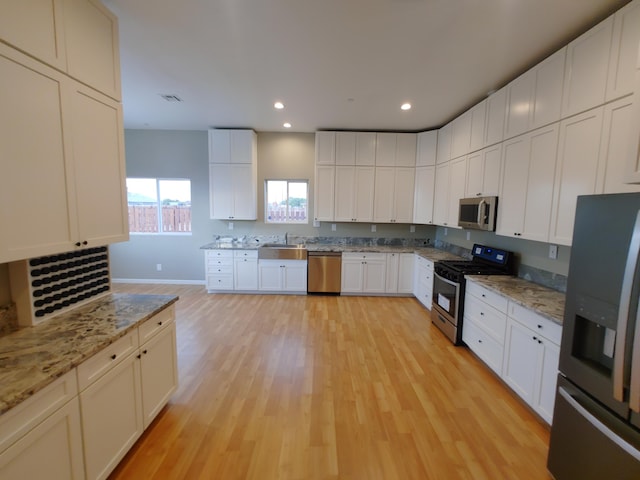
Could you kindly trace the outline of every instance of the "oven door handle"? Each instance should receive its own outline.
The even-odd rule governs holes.
[[[434,272],[435,276],[442,281],[452,286],[457,288],[460,284],[458,282],[454,282],[444,278],[437,273]]]

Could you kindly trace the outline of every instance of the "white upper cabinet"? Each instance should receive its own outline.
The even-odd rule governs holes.
[[[505,122],[505,129],[504,138],[508,139],[527,132],[529,128],[529,121],[531,106],[531,102],[535,81],[535,76],[533,71],[529,70],[508,84],[507,89],[507,104]]]
[[[221,164],[251,164],[256,162],[257,158],[257,136],[253,130],[215,129],[209,130],[209,162]]]
[[[98,0],[63,0],[64,8],[64,21],[67,64],[67,70],[70,76],[93,87],[117,100],[121,100],[118,30],[117,18]]]
[[[374,171],[375,167],[361,167],[342,165],[336,166],[335,183],[335,211],[334,220],[341,222],[371,222],[373,218],[374,178]]]
[[[399,167],[376,167],[375,178],[374,221],[382,223],[411,223],[413,219],[414,189],[415,177],[415,168]]]
[[[467,161],[466,156],[450,161],[449,170],[449,190],[448,195],[449,199],[448,216],[447,224],[452,227],[459,228],[458,225],[459,200],[465,197]]]
[[[486,99],[486,121],[484,139],[484,146],[489,146],[500,142],[503,140],[505,116],[506,114],[506,87],[503,88],[492,94]]]
[[[552,217],[549,242],[571,246],[577,196],[582,195],[595,194],[599,159],[604,107],[599,107],[562,121],[560,127],[560,136],[557,159]]]
[[[370,166],[375,165],[376,132],[336,132],[335,143],[335,161],[336,165],[347,165]]]
[[[61,0],[33,0],[29,1],[21,1],[3,2],[0,18],[0,39],[21,50],[60,70],[66,70],[66,52],[64,48],[63,5]]]
[[[324,131],[317,131],[315,134],[315,161],[316,165],[334,165],[336,158],[336,132]]]
[[[449,175],[450,171],[449,166],[450,162],[441,163],[436,166],[435,177],[433,216],[433,223],[437,225],[448,226],[449,192]]]
[[[376,166],[387,166],[414,167],[416,163],[416,134],[410,133],[390,133],[382,132],[377,134],[375,162]]]
[[[335,182],[335,171],[336,167],[332,165],[316,165],[315,170],[314,195],[314,220],[319,221],[334,221],[334,204]]]
[[[440,164],[448,162],[451,158],[452,125],[453,124],[449,123],[438,130],[437,139],[437,148],[436,163]]]
[[[467,111],[455,119],[452,123],[451,157],[451,160],[467,154],[470,149],[471,127],[472,117],[470,111]]]
[[[635,90],[633,96],[633,103],[631,115],[630,136],[626,141],[627,147],[627,157],[628,161],[625,174],[625,181],[631,183],[640,183],[640,99],[640,71],[640,46],[639,48],[635,84]]]
[[[416,166],[430,166],[436,164],[437,144],[438,133],[436,129],[431,131],[428,131],[417,134],[417,143]]]
[[[640,191],[640,184],[625,184],[627,164],[632,163],[632,150],[628,148],[629,139],[633,136],[632,125],[633,96],[627,96],[614,102],[606,104],[604,108],[604,117],[601,150],[600,148],[599,177],[597,184],[597,193],[613,193],[636,192]]]
[[[640,0],[634,0],[621,9],[614,15],[613,38],[607,83],[606,101],[609,101],[632,93],[634,88],[635,69],[636,59],[640,54]]]
[[[481,196],[497,196],[499,191],[501,160],[502,144],[498,144],[470,154],[467,158],[467,168],[465,197]]]
[[[609,69],[609,63],[612,41],[614,17],[610,16],[606,19],[573,41],[568,45],[565,69],[562,108],[562,118],[580,113],[604,103],[607,87],[607,80]]]
[[[435,166],[422,166],[416,167],[415,180],[414,211],[413,222],[417,224],[433,224],[433,218],[434,195],[435,177]]]
[[[483,148],[484,146],[484,138],[486,119],[486,111],[487,101],[486,99],[475,105],[470,111],[471,118],[470,147],[470,152],[474,152]]]

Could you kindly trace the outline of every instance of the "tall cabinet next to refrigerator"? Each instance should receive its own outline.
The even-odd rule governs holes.
[[[556,480],[623,479],[640,479],[640,324],[638,307],[640,287],[640,194],[579,196],[577,208],[569,272],[559,368],[559,377],[551,435],[548,463],[549,470]]]

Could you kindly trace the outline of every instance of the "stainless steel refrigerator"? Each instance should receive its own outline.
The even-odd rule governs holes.
[[[640,323],[638,306],[640,287],[640,194],[587,195],[578,198],[569,271],[559,367],[559,373],[547,468],[556,480],[623,479],[640,480]]]

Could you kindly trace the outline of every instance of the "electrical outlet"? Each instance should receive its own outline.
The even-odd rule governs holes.
[[[447,236],[448,234],[448,228],[445,227],[444,230],[444,235]]]
[[[411,225],[410,228],[410,233],[415,233],[416,229],[415,225]]]
[[[157,271],[162,271],[162,264],[158,263],[157,265],[156,263],[156,267]]]
[[[316,220],[314,220],[313,223],[313,227],[317,228],[320,227],[320,221]]]
[[[470,241],[470,237],[471,233],[472,232],[468,231],[466,233],[466,240],[469,241]]]
[[[376,232],[377,228],[377,226],[375,225],[371,225],[371,232]]]
[[[332,224],[331,225],[331,229],[332,231],[336,231],[336,224],[334,223]]]
[[[229,230],[233,230],[234,226],[233,222],[229,222],[228,224],[228,228]]]
[[[549,258],[552,259],[557,259],[558,251],[558,246],[556,245],[549,245]]]

